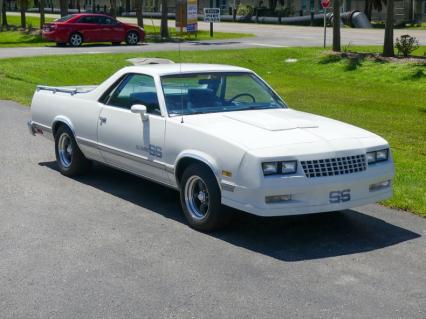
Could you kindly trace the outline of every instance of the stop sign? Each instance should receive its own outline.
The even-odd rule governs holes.
[[[330,0],[321,0],[321,6],[324,8],[328,8],[330,5]]]

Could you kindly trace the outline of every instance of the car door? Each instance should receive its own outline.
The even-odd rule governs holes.
[[[101,33],[102,41],[105,42],[119,42],[123,41],[124,37],[124,28],[122,24],[114,19],[109,17],[100,17],[101,29]]]
[[[99,41],[99,37],[100,29],[96,16],[87,15],[80,18],[76,24],[75,23],[76,31],[80,32],[83,36],[83,41],[86,42],[95,42]]]
[[[165,128],[165,119],[161,114],[154,79],[150,76],[142,74],[127,74],[101,99],[102,107],[98,124],[98,144],[104,160],[107,164],[162,182],[168,182],[163,159],[163,152]],[[136,104],[146,105],[148,116],[146,120],[139,114],[131,113],[131,107]]]

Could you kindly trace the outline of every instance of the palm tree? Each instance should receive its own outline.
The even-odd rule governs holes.
[[[394,0],[388,0],[387,3],[386,15],[385,28],[384,44],[383,51],[383,56],[388,57],[393,57],[394,55],[394,41],[393,37],[394,19]]]
[[[2,7],[2,11],[1,9],[2,13],[2,19],[1,19],[2,21],[1,26],[2,24],[2,28],[6,28],[8,25],[7,21],[6,8],[6,2],[7,1],[3,0],[1,5]]]
[[[45,5],[45,0],[39,0],[39,4],[40,20],[40,30],[42,30],[43,26],[45,23],[45,11],[44,13]]]
[[[370,20],[371,20],[372,14],[372,9],[374,9],[380,12],[381,12],[383,8],[383,4],[387,5],[385,4],[388,2],[385,0],[366,0],[365,3],[365,7],[364,12],[368,18]]]
[[[115,0],[111,0],[110,2],[111,8],[110,13],[113,18],[116,18],[117,13],[116,11],[117,1]]]
[[[135,8],[136,12],[137,22],[138,26],[142,27],[144,26],[143,15],[143,0],[136,0],[135,4]]]
[[[21,27],[22,29],[26,29],[26,14],[27,4],[27,0],[19,0],[20,11],[21,21]]]
[[[167,0],[161,0],[162,8],[161,24],[160,29],[160,34],[161,38],[169,38],[168,25],[168,13]]]
[[[68,13],[68,1],[66,0],[60,0],[60,13],[61,17],[66,16]]]
[[[342,51],[341,50],[340,28],[340,0],[334,0],[333,3],[333,51],[338,52]]]

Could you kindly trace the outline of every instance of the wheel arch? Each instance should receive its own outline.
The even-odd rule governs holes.
[[[178,157],[176,161],[175,168],[175,177],[176,183],[179,187],[183,173],[188,166],[194,163],[200,163],[204,165],[209,168],[215,177],[219,187],[220,187],[220,183],[218,173],[218,167],[216,161],[209,155],[202,152],[196,151],[187,151],[181,153]]]
[[[53,136],[55,136],[58,129],[61,125],[63,125],[69,128],[71,131],[75,139],[76,136],[74,127],[72,123],[67,117],[62,116],[58,116],[53,120],[52,127],[52,132]]]

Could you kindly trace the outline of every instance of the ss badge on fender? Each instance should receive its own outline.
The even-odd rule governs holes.
[[[350,189],[344,189],[346,190],[336,191],[331,191],[329,194],[329,202],[331,203],[335,203],[346,202],[351,200],[350,191]]]

